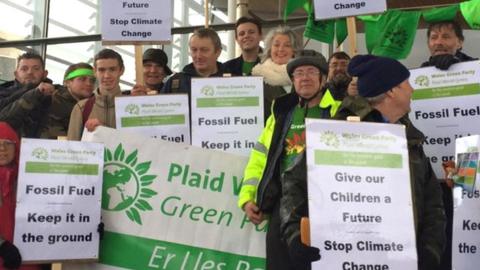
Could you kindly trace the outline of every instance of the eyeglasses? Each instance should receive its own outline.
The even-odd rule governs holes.
[[[313,77],[318,75],[321,73],[318,71],[310,71],[306,72],[300,71],[297,71],[293,72],[293,77],[296,78],[301,78],[305,76],[309,77]]]
[[[14,147],[15,146],[15,142],[10,140],[2,140],[4,141],[0,141],[0,146],[1,148],[5,148]]]

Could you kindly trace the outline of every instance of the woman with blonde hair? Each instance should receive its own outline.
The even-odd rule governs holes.
[[[295,52],[300,48],[300,42],[296,34],[287,26],[279,26],[271,30],[270,30],[265,39],[265,51],[261,63],[257,64],[252,70],[252,76],[262,76],[264,79],[264,119],[267,119],[271,112],[272,101],[277,97],[290,92],[292,84],[287,72],[286,66],[289,60],[295,56]]]

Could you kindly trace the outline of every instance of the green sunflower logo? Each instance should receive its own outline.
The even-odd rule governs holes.
[[[140,110],[138,105],[134,104],[130,104],[125,107],[125,112],[130,113],[128,114],[138,115]]]
[[[213,96],[214,94],[214,88],[211,86],[205,86],[201,89],[201,93],[206,96]]]
[[[32,152],[32,156],[38,159],[43,160],[47,160],[48,158],[48,152],[45,148],[37,147],[39,148],[35,148]]]
[[[429,85],[429,79],[428,77],[424,75],[421,75],[415,78],[415,84],[416,84],[423,87],[428,87]]]
[[[340,140],[339,139],[335,133],[331,131],[324,131],[320,136],[320,141],[324,143],[326,145],[331,147],[338,148],[340,144]]]
[[[105,147],[105,162],[103,174],[102,209],[109,211],[124,211],[128,218],[135,223],[142,225],[141,212],[154,210],[147,200],[150,199],[158,193],[149,188],[157,176],[148,174],[148,170],[150,169],[151,161],[139,163],[137,156],[138,151],[136,150],[127,155],[124,150],[122,144],[119,144],[113,152],[109,149]]]

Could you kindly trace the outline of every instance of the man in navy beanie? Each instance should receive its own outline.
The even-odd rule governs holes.
[[[413,90],[408,80],[410,73],[401,63],[393,59],[368,55],[360,55],[353,57],[348,67],[348,73],[359,78],[357,84],[359,96],[350,96],[345,98],[334,119],[345,119],[349,116],[359,116],[361,121],[380,122],[405,125],[408,145],[410,176],[414,206],[414,219],[419,270],[429,270],[438,269],[446,240],[445,231],[446,220],[442,200],[442,195],[439,184],[428,160],[423,150],[422,143],[424,139],[423,133],[416,129],[408,118]]]

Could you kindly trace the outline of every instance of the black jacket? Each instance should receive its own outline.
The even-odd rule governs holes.
[[[455,58],[458,59],[458,62],[464,62],[478,60],[478,58],[475,58],[471,57],[460,51],[457,51],[455,55]],[[432,57],[430,57],[429,60],[421,64],[421,67],[424,67],[433,66],[433,64],[431,62]]]
[[[243,76],[242,68],[244,61],[242,55],[238,57],[230,60],[224,63],[225,68],[234,76]],[[259,63],[260,63],[260,59],[258,56],[255,62],[255,65]],[[252,75],[250,74],[245,74],[248,75]]]

